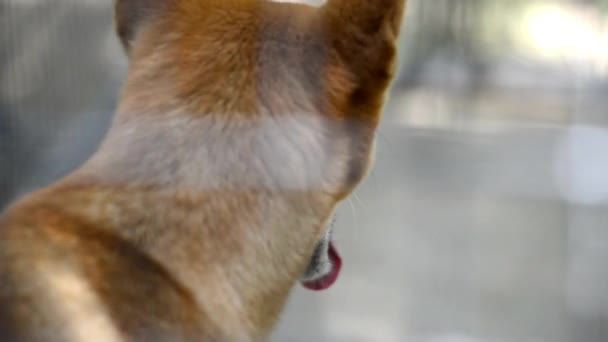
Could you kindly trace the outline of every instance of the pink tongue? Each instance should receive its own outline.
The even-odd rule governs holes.
[[[320,291],[325,290],[332,286],[336,281],[339,275],[340,271],[342,267],[342,260],[335,247],[333,243],[334,242],[330,242],[329,251],[329,257],[332,264],[332,268],[330,272],[323,277],[313,281],[303,282],[302,283],[304,287],[310,290],[316,291]]]

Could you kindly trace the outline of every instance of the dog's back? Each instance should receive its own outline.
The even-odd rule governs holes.
[[[395,70],[396,42],[405,0],[331,0],[320,8],[258,0],[118,0],[116,4],[117,30],[132,63],[113,126],[96,154],[82,167],[57,184],[30,195],[9,209],[0,219],[0,339],[15,341],[172,341],[187,340],[248,341],[265,339],[278,317],[291,289],[300,280],[310,289],[328,288],[337,278],[341,263],[327,226],[336,205],[348,195],[363,178],[370,163],[376,131],[387,90]]]

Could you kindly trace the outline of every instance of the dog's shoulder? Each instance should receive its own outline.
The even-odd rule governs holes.
[[[201,311],[190,291],[179,283],[165,267],[145,253],[134,243],[123,238],[95,223],[66,212],[49,201],[30,201],[16,206],[4,215],[0,224],[0,338],[19,341],[34,340],[87,340],[91,336],[97,336],[96,341],[121,341],[126,337],[142,340],[196,340],[202,336],[217,337],[205,313]]]

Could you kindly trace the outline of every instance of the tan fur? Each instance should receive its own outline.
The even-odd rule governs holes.
[[[326,225],[336,205],[362,180],[369,165],[376,130],[389,83],[395,71],[396,43],[405,0],[330,0],[321,8],[259,0],[118,0],[116,7],[117,29],[130,58],[130,70],[112,128],[96,154],[86,164],[61,181],[18,202],[0,218],[0,336],[16,340],[154,341],[158,340],[251,341],[264,340],[275,323],[291,289],[304,272],[317,243],[326,236]]]

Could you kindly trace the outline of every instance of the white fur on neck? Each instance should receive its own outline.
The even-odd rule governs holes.
[[[101,151],[93,160],[93,166],[103,168],[108,181],[120,184],[167,185],[183,187],[193,191],[234,190],[295,191],[332,191],[342,183],[347,171],[349,155],[347,140],[334,137],[320,115],[309,113],[281,115],[279,116],[262,115],[255,117],[242,115],[212,114],[201,116],[187,116],[171,114],[153,116],[124,121],[115,126]]]

